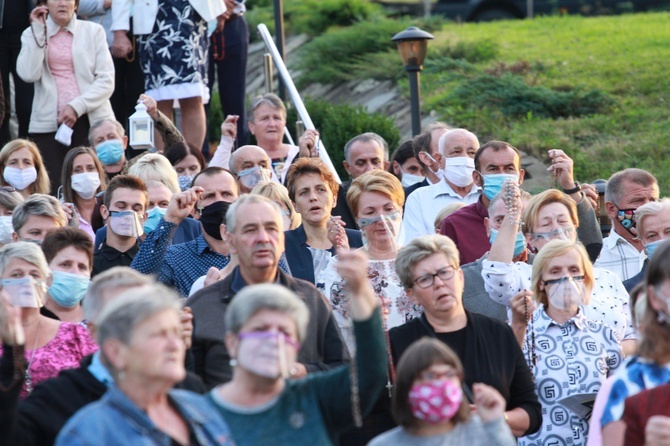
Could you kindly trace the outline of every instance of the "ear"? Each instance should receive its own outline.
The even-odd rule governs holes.
[[[523,182],[525,175],[525,170],[522,168],[520,168],[519,173],[519,184],[520,186]]]
[[[255,135],[254,129],[254,125],[253,123],[249,121],[248,123],[248,127],[249,131],[252,135]]]
[[[418,155],[419,159],[424,165],[429,166],[433,163],[432,162],[429,157],[427,153],[424,151],[420,151]]]
[[[617,216],[618,210],[614,203],[610,202],[606,202],[605,204],[605,208],[608,215],[613,221],[615,221]]]
[[[239,339],[234,333],[228,332],[225,336],[224,341],[229,355],[232,360],[236,358],[239,341]]]
[[[221,224],[220,227],[220,234],[222,238],[223,241],[227,242],[228,238],[228,236],[227,229],[225,224]]]
[[[491,236],[491,232],[489,224],[489,217],[485,217],[484,220],[484,224],[487,235],[489,237]]]
[[[387,171],[389,170],[390,162],[388,161],[384,161],[383,164],[384,165],[383,170]]]
[[[127,357],[126,359],[128,347],[116,339],[107,339],[101,347],[102,353],[109,363],[115,370],[120,371],[125,370],[128,364]]]
[[[20,238],[18,234],[19,233],[13,232],[12,234],[12,238],[14,242],[16,242],[20,240]]]
[[[350,165],[347,161],[343,161],[343,165],[348,174],[351,175],[350,169]]]
[[[109,211],[103,203],[100,208],[100,213],[103,219],[103,220],[107,220],[109,217]]]
[[[127,147],[128,143],[128,137],[127,135],[122,138],[122,144],[124,151]]]
[[[400,164],[396,161],[395,160],[391,163],[392,167],[392,170],[395,175],[398,176],[401,174],[401,168]]]
[[[476,170],[475,169],[472,173],[474,183],[479,187],[483,188],[484,182],[483,176]]]
[[[233,233],[229,232],[226,229],[226,235],[227,243],[230,249],[230,254],[237,254],[238,252],[235,246],[235,237]]]

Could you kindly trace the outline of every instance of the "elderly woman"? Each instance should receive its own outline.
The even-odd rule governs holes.
[[[65,211],[70,213],[70,219],[74,218],[78,227],[86,232],[94,240],[95,232],[99,228],[92,225],[95,213],[100,219],[99,205],[96,204],[96,195],[106,189],[106,174],[93,149],[86,147],[77,147],[70,150],[64,158],[62,176],[65,180],[59,190],[59,195],[64,205]]]
[[[153,180],[161,182],[167,186],[173,194],[181,192],[177,174],[170,163],[165,156],[155,153],[151,153],[143,156],[128,168],[128,174],[139,178],[146,183]]]
[[[287,230],[293,230],[297,228],[301,225],[302,221],[301,215],[297,213],[289,196],[288,191],[283,185],[272,181],[261,182],[252,189],[251,193],[264,196],[268,198],[279,206],[282,211],[284,227]]]
[[[615,379],[601,418],[603,445],[623,445],[626,425],[622,420],[627,398],[644,390],[653,388],[670,382],[670,298],[670,242],[666,240],[654,252],[649,264],[644,284],[647,300],[644,317],[640,322],[641,339],[636,352],[637,356],[628,361],[625,369],[615,375]]]
[[[101,354],[114,382],[101,400],[87,406],[74,415],[59,434],[55,445],[133,444],[233,445],[226,423],[215,413],[205,397],[183,390],[171,389],[185,377],[184,360],[185,350],[180,319],[181,304],[175,293],[160,284],[128,291],[106,305],[96,321],[98,341],[101,347]]]
[[[86,232],[78,228],[66,227],[52,230],[47,234],[41,246],[49,267],[53,274],[47,292],[45,305],[42,309],[42,314],[65,322],[80,323],[84,322],[84,312],[81,302],[89,286],[93,260],[93,242]]]
[[[2,170],[2,176],[0,176],[0,186],[13,188],[25,198],[34,193],[48,194],[51,188],[51,184],[39,150],[35,144],[31,141],[23,139],[16,139],[6,144],[0,151],[0,167]]]
[[[518,440],[520,446],[545,445],[557,438],[572,438],[572,445],[585,445],[588,434],[588,418],[581,413],[572,413],[563,400],[570,397],[593,399],[606,378],[621,366],[623,356],[619,342],[613,331],[606,323],[590,319],[583,309],[588,303],[594,282],[593,268],[583,245],[567,240],[552,240],[539,252],[534,261],[532,275],[532,289],[538,308],[533,313],[526,331],[524,343],[524,353],[533,372],[536,389],[543,405],[543,412],[550,415],[543,418],[542,428],[536,433]]]
[[[80,325],[55,320],[40,314],[40,308],[44,305],[47,280],[50,274],[48,265],[40,248],[35,243],[15,242],[0,248],[0,284],[14,307],[20,308],[22,328],[25,334],[25,357],[27,362],[24,385],[21,394],[22,399],[40,382],[56,376],[60,370],[77,367],[83,357],[96,351],[97,347],[86,329]]]
[[[517,443],[504,419],[505,401],[498,391],[484,384],[473,385],[474,404],[478,407],[476,414],[471,414],[467,400],[463,394],[463,385],[464,371],[461,362],[452,350],[436,339],[423,338],[410,346],[403,354],[398,364],[392,410],[395,419],[400,426],[377,437],[368,445],[373,446],[398,445],[427,445],[445,444],[480,446],[513,446]]]
[[[56,199],[50,195],[34,194],[18,205],[15,209],[12,216],[12,222],[14,231],[13,236],[14,240],[28,241],[40,244],[50,230],[66,226],[68,221],[65,213]]]
[[[516,437],[531,434],[540,428],[542,418],[540,405],[535,393],[531,374],[521,349],[510,327],[503,323],[487,317],[466,311],[462,305],[463,274],[459,266],[459,254],[453,242],[445,236],[435,235],[418,237],[399,250],[396,262],[396,270],[409,297],[423,306],[424,312],[421,316],[389,331],[389,337],[394,363],[413,342],[425,336],[438,339],[448,345],[457,355],[464,365],[466,385],[471,388],[474,383],[484,383],[494,388],[504,396],[506,403],[505,419]]]
[[[15,209],[25,198],[10,186],[0,186],[0,247],[8,243],[11,243],[13,239],[12,236],[14,231],[12,221],[12,215]]]
[[[402,209],[404,201],[404,192],[399,180],[393,175],[383,170],[373,170],[362,175],[353,181],[347,193],[347,201],[366,241],[364,248],[370,257],[368,277],[372,286],[382,303],[384,327],[385,330],[401,325],[412,319],[421,315],[422,309],[414,300],[408,297],[396,272],[395,263],[399,248],[398,241],[402,217]],[[317,285],[324,293],[330,303],[344,339],[349,349],[353,352],[354,346],[352,329],[349,317],[349,302],[346,296],[346,285],[337,272],[337,257],[334,257],[317,279]]]
[[[351,315],[355,322],[356,341],[359,354],[354,364],[314,375],[310,379],[287,380],[301,344],[310,335],[306,332],[309,316],[308,309],[300,298],[285,288],[272,284],[248,286],[237,294],[228,308],[225,316],[226,344],[235,365],[232,380],[212,390],[211,398],[224,418],[230,425],[233,437],[239,446],[264,444],[271,440],[276,445],[316,444],[323,445],[335,444],[338,433],[350,427],[369,411],[383,388],[386,365],[384,342],[377,300],[366,279],[367,259],[361,251],[340,252],[339,273],[348,280],[351,302]]]
[[[295,229],[285,232],[286,240],[286,257],[293,276],[314,283],[335,252],[336,235],[342,245],[357,248],[363,245],[359,231],[342,228],[341,221],[332,219],[331,212],[336,203],[336,198],[339,185],[326,165],[319,158],[300,158],[291,166],[286,182],[289,196],[296,210],[301,216],[302,224]]]
[[[164,154],[177,173],[180,189],[184,191],[190,188],[194,178],[199,172],[208,166],[201,151],[188,145],[186,142],[179,142],[169,147],[165,150]]]
[[[30,15],[30,27],[23,32],[21,39],[21,50],[17,62],[17,73],[25,82],[36,83],[29,129],[30,134],[42,153],[54,190],[60,185],[63,160],[69,148],[87,144],[89,124],[102,119],[113,119],[114,115],[109,100],[114,88],[114,65],[108,49],[105,31],[98,23],[77,20],[76,13],[79,0],[48,0],[35,8]]]
[[[482,275],[488,295],[497,303],[512,307],[516,311],[530,313],[527,309],[531,299],[527,293],[522,296],[522,291],[533,289],[530,282],[532,266],[524,262],[513,262],[514,246],[520,222],[529,245],[533,251],[540,252],[550,240],[557,239],[576,241],[576,228],[579,224],[574,200],[558,190],[550,189],[535,196],[529,200],[521,218],[518,187],[510,183],[505,184],[507,213],[493,243],[487,259],[483,261]],[[604,269],[594,268],[594,283],[588,305],[584,305],[584,314],[590,320],[603,322],[613,329],[618,339],[622,340],[622,347],[627,354],[634,350],[636,334],[632,325],[628,302],[628,295],[618,276]]]

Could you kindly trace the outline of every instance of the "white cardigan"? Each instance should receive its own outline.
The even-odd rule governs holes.
[[[80,117],[86,113],[91,124],[102,119],[115,119],[109,100],[114,90],[114,66],[108,46],[104,29],[97,23],[79,20],[74,15],[66,27],[73,36],[72,47],[74,71],[80,95],[68,103]],[[48,65],[48,45],[41,49],[36,43],[43,44],[45,32],[43,23],[36,22],[31,25],[35,35],[29,26],[23,33],[21,39],[21,49],[17,62],[17,73],[26,82],[36,84],[29,127],[29,133],[48,133],[57,131],[57,95],[56,84]],[[47,39],[56,34],[61,28],[49,17],[46,22]]]
[[[152,34],[158,11],[158,0],[143,0],[139,1],[131,0],[112,0],[112,14],[113,20],[111,31],[123,30],[128,31],[129,29],[131,6],[133,7],[133,35],[145,35]],[[191,5],[206,22],[214,19],[226,11],[224,0],[188,0]]]

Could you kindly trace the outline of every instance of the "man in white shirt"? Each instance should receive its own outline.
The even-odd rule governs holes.
[[[432,185],[438,183],[442,179],[437,177],[437,173],[440,167],[439,163],[435,160],[435,155],[438,151],[438,142],[440,137],[451,128],[442,122],[434,122],[425,127],[422,133],[413,138],[412,143],[412,147],[414,155],[423,171],[424,180],[414,185],[405,188],[405,202],[410,194],[417,189]]]
[[[612,222],[612,230],[609,236],[603,240],[603,247],[598,258],[595,263],[596,267],[607,269],[618,275],[624,281],[636,275],[641,269],[646,258],[644,248],[637,236],[635,213],[637,208],[649,202],[659,200],[659,189],[655,177],[645,170],[634,168],[629,168],[612,175],[608,181],[605,194],[607,212]]]
[[[451,129],[444,133],[438,141],[438,150],[434,156],[427,155],[441,167],[435,175],[442,180],[435,184],[415,190],[407,199],[405,208],[404,219],[405,240],[408,241],[418,236],[435,233],[434,221],[439,212],[446,206],[455,202],[461,202],[467,205],[476,202],[481,194],[481,189],[474,184],[472,172],[474,171],[474,157],[479,147],[478,139],[474,134],[464,129]]]

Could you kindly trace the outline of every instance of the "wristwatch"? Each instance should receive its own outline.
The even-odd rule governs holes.
[[[570,189],[567,189],[563,188],[563,192],[568,195],[571,195],[581,191],[581,187],[579,183],[576,180],[575,182],[575,187]]]

